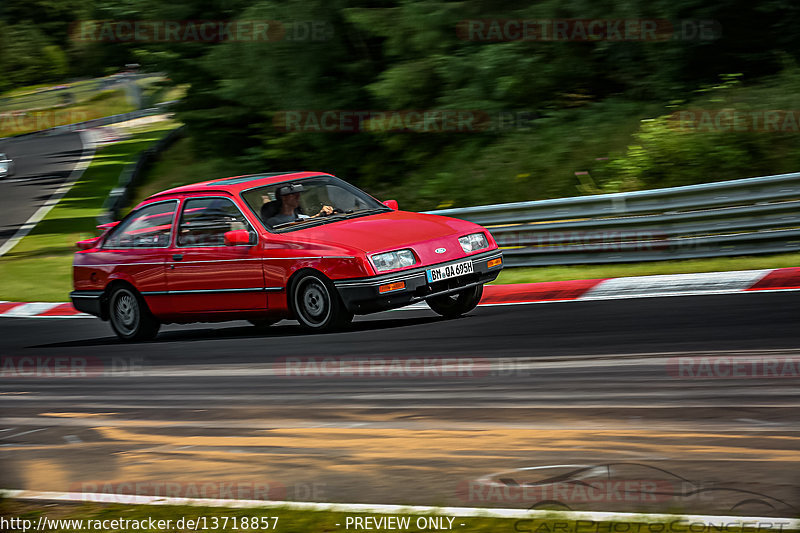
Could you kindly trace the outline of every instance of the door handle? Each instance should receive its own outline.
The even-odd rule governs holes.
[[[184,255],[182,254],[174,254],[173,253],[172,258],[174,261],[180,261],[183,259]]]

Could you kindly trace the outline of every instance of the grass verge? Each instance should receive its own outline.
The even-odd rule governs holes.
[[[109,192],[116,183],[124,166],[135,159],[139,153],[177,125],[172,120],[147,125],[132,131],[129,139],[99,149],[91,163],[80,179],[65,196],[29,234],[10,251],[0,259],[0,300],[19,301],[67,301],[71,289],[72,257],[75,250],[75,242],[95,235],[96,219]]]
[[[133,111],[135,106],[130,104],[124,90],[116,89],[97,93],[83,103],[75,105],[55,107],[29,112],[22,115],[4,115],[0,117],[0,138],[24,134],[63,125],[90,120]]]

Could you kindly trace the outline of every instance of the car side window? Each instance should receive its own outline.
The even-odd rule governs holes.
[[[251,235],[255,234],[250,224],[236,205],[229,198],[212,197],[190,199],[185,202],[179,223],[177,245],[185,247],[206,246],[225,246],[224,236],[226,232],[237,230],[247,230]]]
[[[169,246],[171,238],[171,231],[177,205],[177,201],[171,201],[147,205],[135,212],[118,225],[106,239],[103,245],[104,248],[164,248]]]

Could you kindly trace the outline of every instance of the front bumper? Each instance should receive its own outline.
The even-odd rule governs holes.
[[[500,249],[495,249],[464,258],[388,274],[356,279],[340,280],[334,283],[347,309],[356,314],[366,314],[405,306],[435,296],[441,295],[493,281],[502,269],[502,263],[492,267],[487,266],[490,261],[503,258]],[[432,283],[427,282],[426,270],[464,261],[468,259],[473,261],[473,273]],[[379,287],[398,282],[404,282],[404,288],[383,293],[379,293]]]

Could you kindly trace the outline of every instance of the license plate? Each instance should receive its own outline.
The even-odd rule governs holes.
[[[429,283],[435,282],[455,277],[473,273],[473,264],[471,260],[463,262],[426,270],[427,279]]]

